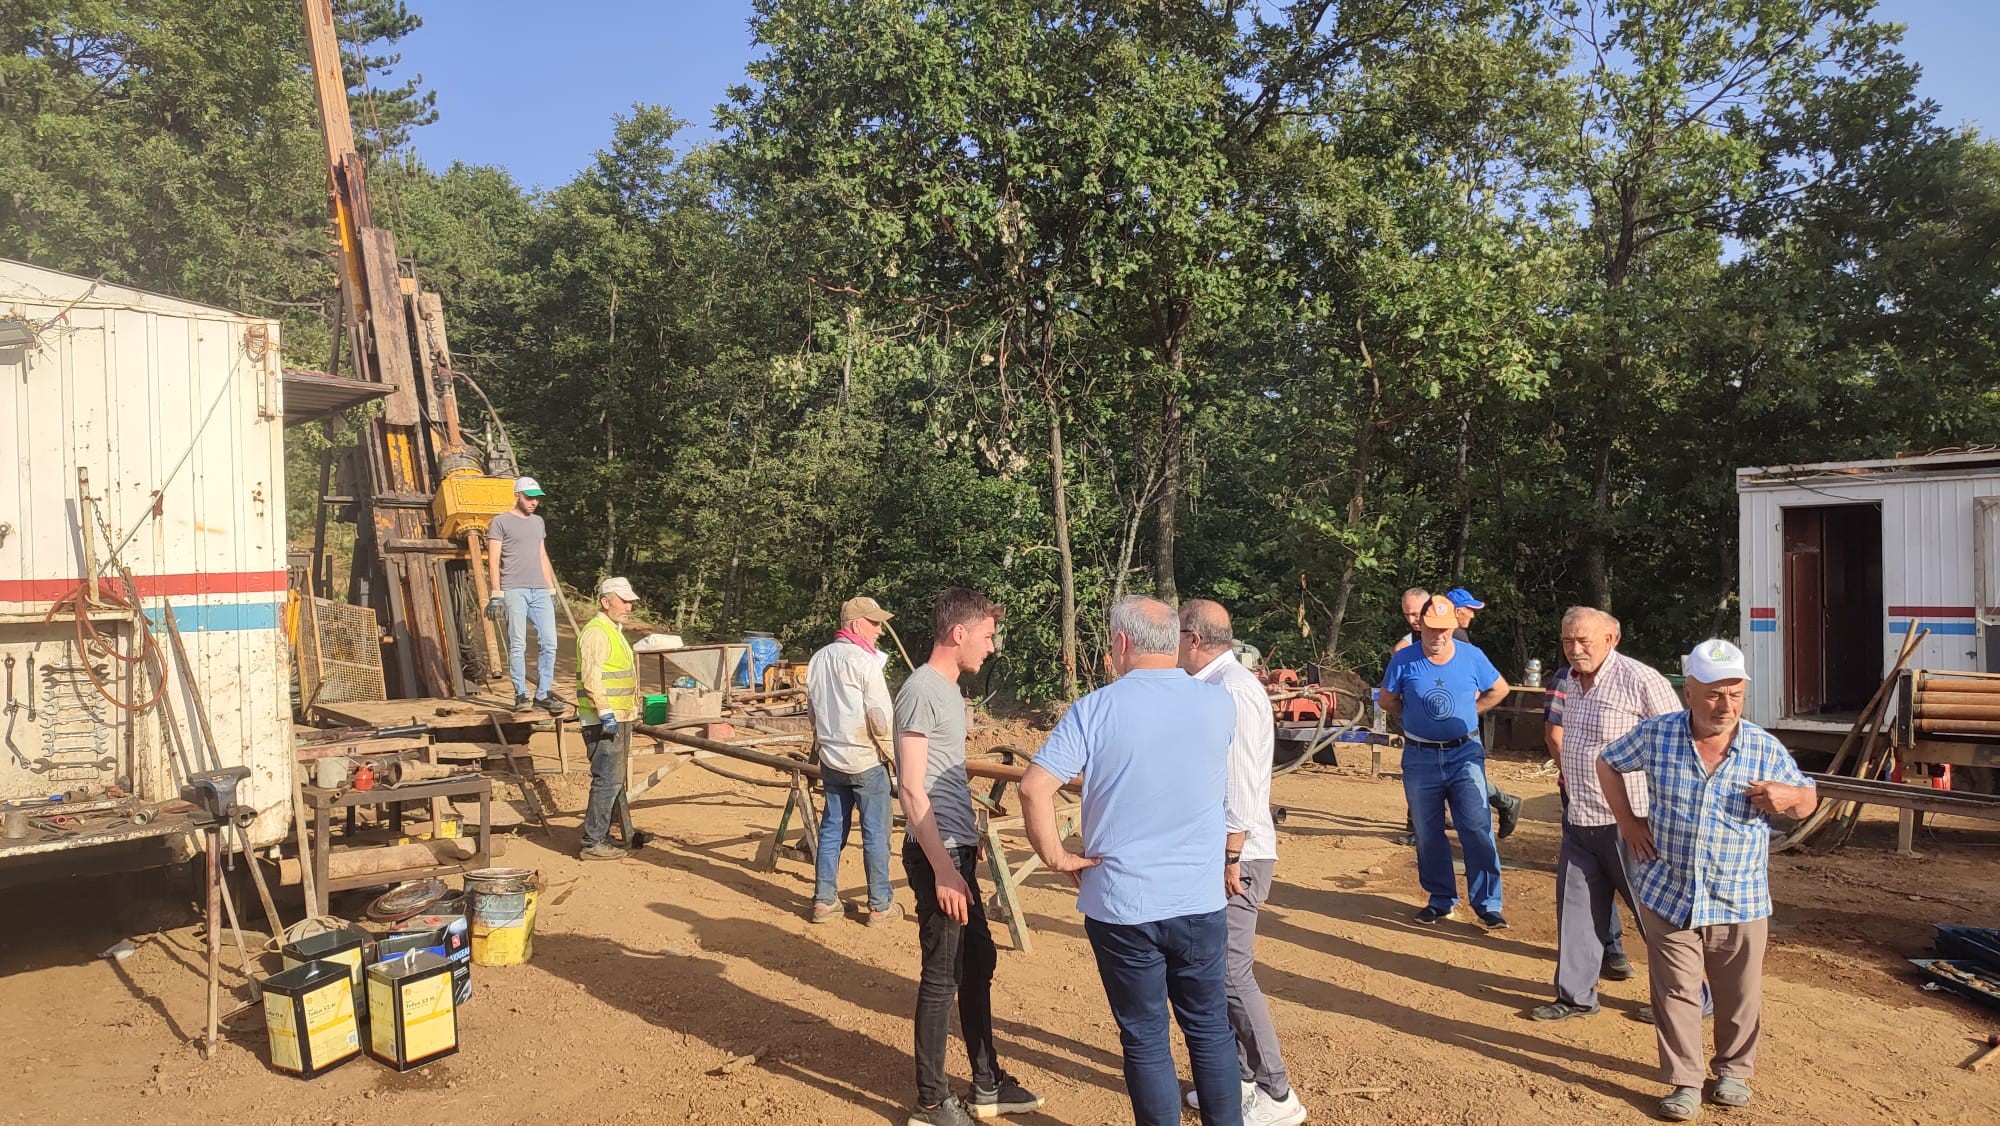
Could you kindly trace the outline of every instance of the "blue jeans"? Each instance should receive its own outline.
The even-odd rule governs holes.
[[[581,846],[585,848],[606,843],[616,803],[626,784],[632,727],[631,721],[620,724],[615,735],[607,737],[601,722],[582,726],[582,733],[590,763],[590,784],[588,802],[582,825]]]
[[[886,766],[878,765],[853,775],[827,767],[821,767],[825,801],[815,853],[816,869],[815,902],[831,905],[837,902],[838,864],[849,835],[853,815],[858,808],[861,823],[862,849],[870,911],[884,911],[893,903],[889,872],[890,794]]]
[[[533,624],[538,645],[537,676],[538,696],[545,697],[553,692],[557,645],[556,609],[553,592],[547,589],[512,588],[503,591],[508,639],[509,670],[516,696],[528,695],[525,667],[528,625]]]
[[[1480,914],[1502,910],[1501,872],[1492,819],[1488,808],[1483,746],[1475,739],[1449,751],[1438,751],[1411,744],[1405,746],[1402,763],[1403,780],[1415,838],[1420,885],[1429,897],[1429,906],[1447,912],[1458,902],[1452,850],[1445,834],[1444,822],[1447,804],[1464,854],[1468,903]]]
[[[1181,1119],[1181,1094],[1169,1043],[1168,1012],[1170,1003],[1188,1048],[1203,1126],[1241,1126],[1242,1092],[1236,1038],[1228,1019],[1226,979],[1227,929],[1224,909],[1205,914],[1181,916],[1144,924],[1120,925],[1086,917],[1085,925],[1111,1009],[1120,1030],[1125,1080],[1136,1126],[1177,1126]]]

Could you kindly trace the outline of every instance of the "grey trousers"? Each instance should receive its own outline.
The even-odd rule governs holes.
[[[1557,867],[1558,957],[1554,984],[1558,1001],[1584,1008],[1598,1007],[1597,986],[1604,962],[1611,954],[1621,952],[1621,927],[1613,894],[1624,899],[1627,907],[1637,913],[1627,874],[1625,849],[1616,826],[1577,826],[1564,821]]]
[[[1236,1037],[1240,1072],[1243,1081],[1252,1082],[1277,1101],[1290,1094],[1288,1076],[1265,997],[1254,975],[1254,944],[1259,911],[1271,891],[1275,860],[1249,860],[1239,866],[1244,893],[1228,898],[1225,908],[1227,932],[1226,975],[1228,1021]]]
[[[1708,1074],[1747,1080],[1752,1076],[1761,1032],[1762,966],[1768,939],[1768,917],[1741,923],[1690,928],[1674,926],[1647,908],[1640,918],[1650,951],[1651,992],[1662,1071],[1669,1085],[1700,1088]],[[1715,1053],[1704,1061],[1702,1009],[1704,983],[1714,993]]]

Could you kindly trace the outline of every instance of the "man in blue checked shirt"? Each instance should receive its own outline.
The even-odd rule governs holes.
[[[1635,866],[1631,874],[1643,931],[1651,953],[1651,991],[1662,1067],[1673,1089],[1660,1103],[1661,1116],[1672,1121],[1691,1121],[1700,1113],[1703,1085],[1711,1070],[1716,1077],[1707,1097],[1721,1106],[1745,1107],[1761,1028],[1761,979],[1771,905],[1768,858],[1771,816],[1806,817],[1817,807],[1819,795],[1781,743],[1760,726],[1740,720],[1748,677],[1743,653],[1729,641],[1703,641],[1684,660],[1686,711],[1650,718],[1603,750],[1596,772]],[[1643,770],[1652,798],[1649,818],[1637,817],[1619,775]],[[1706,1064],[1702,1057],[1702,983],[1713,992],[1717,1050]]]

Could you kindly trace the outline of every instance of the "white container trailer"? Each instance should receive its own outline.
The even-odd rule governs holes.
[[[1741,636],[1751,671],[1745,717],[1775,731],[1793,747],[1829,749],[1846,733],[1894,662],[1912,622],[1930,633],[1913,655],[1910,667],[1942,671],[1994,671],[2000,659],[1993,628],[2000,618],[2000,449],[1877,460],[1739,469]]]
[[[170,612],[182,633],[221,764],[251,769],[237,799],[257,811],[248,836],[260,848],[287,836],[294,764],[287,645],[282,627],[287,587],[279,334],[272,321],[0,259],[0,461],[12,469],[0,486],[0,668],[8,694],[0,720],[0,798],[17,803],[116,787],[153,804],[178,801],[181,773],[170,757],[172,732],[145,702],[155,694],[143,669],[150,635],[194,770],[208,768],[192,719],[194,701],[163,623]],[[177,831],[186,823],[169,815],[139,827],[113,810],[89,818],[80,836],[52,835],[39,827],[0,844],[0,858]],[[117,563],[129,569],[151,629],[139,630],[125,607]],[[91,573],[99,575],[99,599],[78,609]],[[5,347],[9,327],[17,337],[33,337],[23,348]]]

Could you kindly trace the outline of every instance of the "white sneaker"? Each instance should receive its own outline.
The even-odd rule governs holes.
[[[1244,1081],[1242,1085],[1242,1097],[1246,1115],[1246,1123],[1248,1110],[1251,1105],[1253,1097],[1258,1094],[1259,1090],[1254,1082]],[[1186,1094],[1185,1101],[1190,1108],[1199,1109],[1198,1091],[1190,1089]]]
[[[1283,1101],[1274,1100],[1260,1089],[1255,1089],[1253,1094],[1245,1096],[1243,1112],[1243,1126],[1298,1126],[1306,1121],[1307,1113],[1295,1091],[1289,1092]]]

